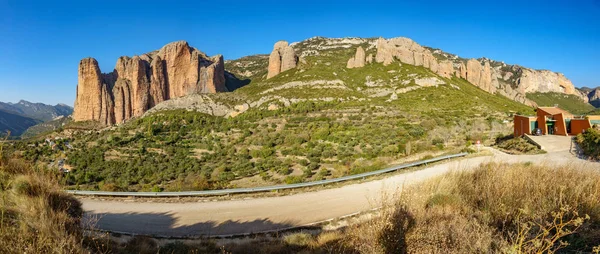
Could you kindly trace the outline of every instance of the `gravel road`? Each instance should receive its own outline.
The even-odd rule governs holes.
[[[93,221],[97,228],[107,231],[169,237],[214,236],[246,234],[303,226],[379,207],[384,193],[391,195],[399,192],[405,185],[417,183],[453,170],[465,170],[472,169],[485,162],[504,162],[508,163],[527,162],[552,165],[561,164],[580,164],[584,167],[600,169],[600,163],[589,162],[575,158],[567,151],[536,155],[510,155],[488,148],[492,152],[493,156],[472,157],[435,165],[421,170],[394,175],[383,179],[348,185],[333,189],[328,189],[286,196],[209,202],[177,203],[111,201],[81,198],[87,219]]]

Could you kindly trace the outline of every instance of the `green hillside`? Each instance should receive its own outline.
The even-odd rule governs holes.
[[[178,109],[157,112],[117,127],[97,132],[78,132],[69,138],[74,149],[67,149],[67,164],[74,169],[63,181],[72,188],[87,189],[144,191],[213,189],[303,182],[336,177],[379,169],[388,165],[463,150],[477,139],[490,144],[496,136],[511,133],[513,128],[508,122],[514,113],[533,114],[533,109],[501,96],[490,94],[459,78],[445,79],[424,68],[396,62],[387,66],[374,63],[358,69],[346,69],[346,63],[358,45],[331,47],[331,43],[321,38],[315,38],[293,45],[302,58],[298,67],[265,81],[266,71],[255,66],[267,66],[266,57],[251,57],[227,62],[227,66],[238,66],[227,70],[238,77],[248,80],[249,84],[230,93],[207,95],[214,101],[228,106],[251,105],[250,109],[233,118],[226,118]],[[39,148],[24,155],[44,161],[45,148]],[[376,51],[366,40],[362,45],[369,55]],[[244,65],[252,70],[244,72]]]
[[[0,110],[0,136],[5,136],[8,131],[10,131],[12,138],[20,135],[26,130],[30,127],[35,125],[41,122],[41,121],[15,114]]]
[[[574,95],[565,94],[557,93],[528,93],[527,98],[535,102],[540,106],[552,106],[557,105],[561,108],[566,110],[574,114],[586,114],[591,111],[592,111],[596,108],[590,104],[586,103],[581,99]]]
[[[59,117],[55,119],[45,122],[40,123],[36,125],[30,127],[22,133],[21,138],[30,138],[47,133],[53,132],[66,124],[71,122],[73,120],[69,117]]]

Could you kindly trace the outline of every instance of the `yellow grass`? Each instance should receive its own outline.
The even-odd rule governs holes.
[[[490,164],[470,172],[466,171],[451,173],[406,191],[394,204],[383,208],[381,216],[370,222],[353,227],[348,234],[348,244],[362,253],[551,253],[559,250],[592,252],[596,246],[600,245],[600,172],[572,166],[553,167],[525,165]]]

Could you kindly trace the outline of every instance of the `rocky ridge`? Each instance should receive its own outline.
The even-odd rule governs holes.
[[[77,93],[73,116],[74,121],[96,121],[104,125],[110,125],[123,122],[131,118],[143,115],[147,110],[164,101],[195,93],[214,93],[227,91],[223,58],[220,54],[210,58],[184,41],[178,41],[166,45],[159,50],[138,56],[130,57],[124,56],[119,58],[113,71],[109,73],[101,73],[97,61],[92,58],[81,59],[79,66]]]
[[[525,94],[532,92],[556,92],[576,95],[587,101],[587,98],[577,91],[571,82],[562,74],[544,70],[535,70],[515,65],[509,65],[484,58],[478,59],[462,59],[457,56],[421,46],[409,38],[400,37],[389,39],[378,38],[375,43],[377,51],[374,61],[388,66],[396,60],[404,63],[424,67],[443,77],[449,78],[453,75],[464,79],[490,93],[497,93],[524,104],[535,106],[535,103],[527,99]],[[348,68],[355,68],[353,58],[348,61]]]

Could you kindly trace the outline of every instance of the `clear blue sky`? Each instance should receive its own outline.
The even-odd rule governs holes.
[[[434,47],[465,57],[485,57],[538,69],[548,69],[563,73],[578,86],[600,86],[600,0],[528,1],[395,1],[391,3],[380,1],[249,1],[87,1],[52,1],[0,0],[0,101],[13,102],[24,99],[36,102],[74,104],[78,64],[81,58],[90,56],[97,59],[103,72],[111,72],[118,56],[139,54],[154,50],[171,41],[184,40],[210,55],[223,54],[227,60],[251,54],[269,53],[276,40],[299,41],[314,36],[337,37],[409,37],[423,45]]]

